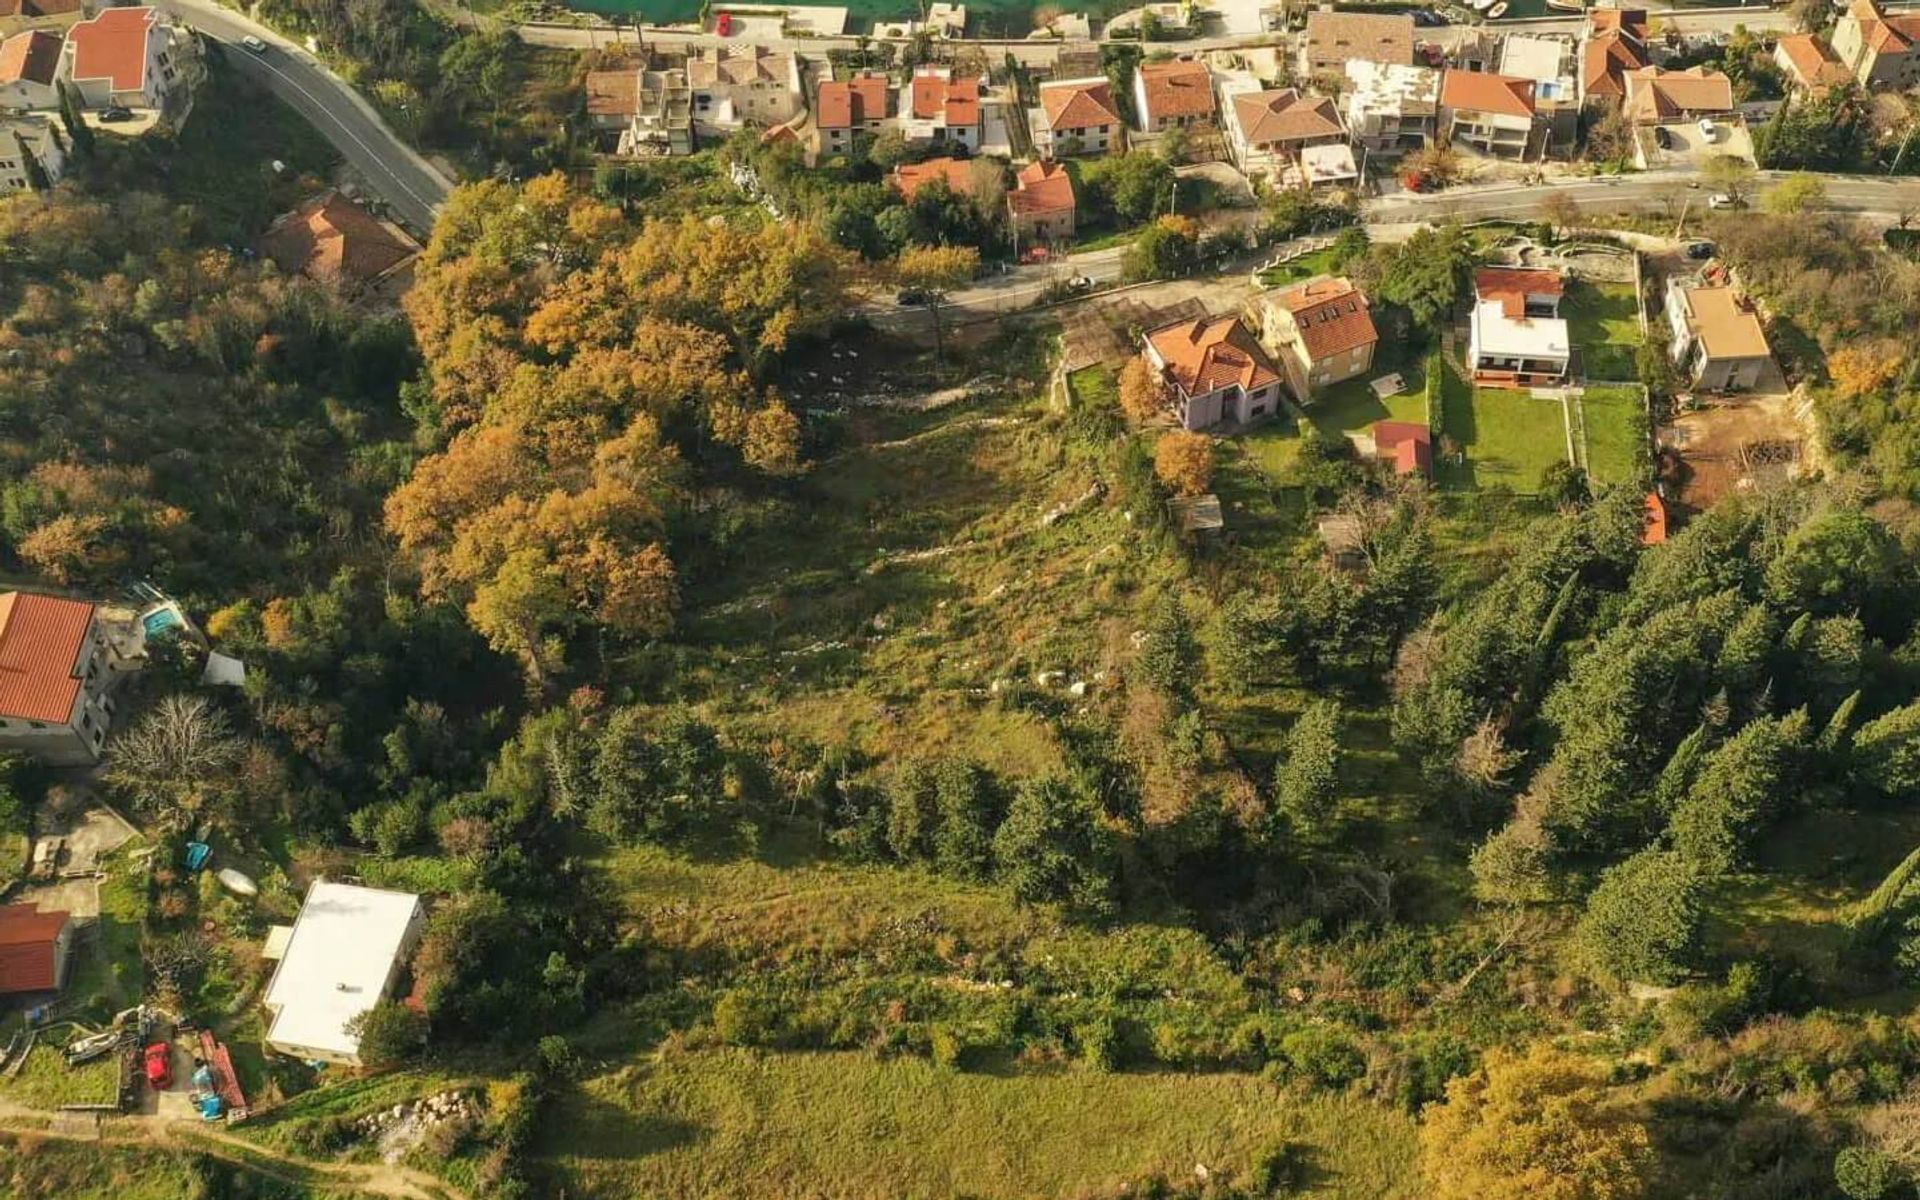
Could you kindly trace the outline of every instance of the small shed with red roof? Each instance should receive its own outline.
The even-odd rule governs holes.
[[[69,913],[57,910],[41,911],[28,904],[0,905],[0,994],[24,994],[59,991],[65,984],[72,937],[72,920]]]
[[[1377,422],[1371,427],[1376,461],[1391,464],[1397,476],[1421,475],[1430,477],[1432,469],[1432,436],[1430,427],[1424,423],[1387,420]]]

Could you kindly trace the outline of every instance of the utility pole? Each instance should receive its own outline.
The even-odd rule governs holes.
[[[1916,121],[1910,118],[1906,133],[1887,174],[1892,175],[1896,173],[1900,161],[1912,137],[1916,127]]]

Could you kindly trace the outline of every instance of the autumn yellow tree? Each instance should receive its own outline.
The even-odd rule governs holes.
[[[1449,1082],[1446,1103],[1430,1107],[1421,1134],[1421,1162],[1429,1200],[1631,1200],[1644,1195],[1651,1152],[1648,1131],[1628,1106],[1610,1094],[1602,1064],[1537,1042],[1523,1054],[1495,1050],[1479,1071]]]
[[[1131,420],[1144,424],[1157,418],[1165,411],[1169,397],[1164,381],[1143,356],[1135,356],[1128,361],[1119,376],[1119,398],[1122,409]]]
[[[1828,370],[1836,391],[1844,397],[1851,398],[1878,392],[1898,377],[1903,363],[1901,352],[1897,346],[1885,343],[1851,344],[1835,351],[1828,359]]]
[[[976,275],[979,269],[979,252],[975,247],[947,246],[910,246],[900,252],[894,264],[894,273],[903,287],[922,293],[933,320],[937,361],[943,354],[943,335],[940,311],[948,292],[962,286]]]
[[[1156,475],[1178,496],[1191,497],[1203,494],[1210,489],[1214,467],[1214,447],[1212,438],[1205,434],[1181,430],[1165,433],[1155,445],[1154,462]]]

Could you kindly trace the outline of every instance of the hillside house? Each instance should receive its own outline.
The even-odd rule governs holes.
[[[1039,107],[1030,112],[1030,126],[1035,152],[1042,157],[1067,157],[1077,155],[1104,155],[1124,148],[1124,122],[1113,99],[1111,84],[1103,77],[1047,82],[1038,88]]]
[[[1731,80],[1723,73],[1699,67],[1673,71],[1651,66],[1628,73],[1624,111],[1636,124],[1647,125],[1693,122],[1705,118],[1738,119]]]
[[[111,724],[114,703],[109,691],[116,677],[106,636],[93,603],[32,592],[0,592],[0,751],[20,752],[44,763],[57,766],[90,765],[98,760]]]
[[[1443,76],[1441,100],[1442,124],[1447,140],[1456,147],[1470,147],[1488,156],[1520,160],[1534,156],[1544,145],[1533,80],[1482,72],[1449,70]]]
[[[262,1001],[273,1017],[264,1042],[269,1050],[306,1060],[359,1066],[359,1039],[345,1028],[358,1016],[391,994],[424,927],[425,911],[418,895],[320,880],[311,884]]]
[[[1810,92],[1848,83],[1854,78],[1826,42],[1816,35],[1803,33],[1781,35],[1775,45],[1773,61],[1798,92]]]
[[[299,274],[351,293],[358,293],[399,280],[407,273],[421,247],[396,226],[379,219],[337,189],[331,189],[276,219],[260,240],[260,251],[288,274]]]
[[[940,157],[916,163],[903,163],[897,166],[889,182],[907,201],[912,201],[922,188],[937,180],[944,183],[955,195],[968,196],[973,193],[973,160]]]
[[[1063,243],[1072,240],[1076,230],[1077,204],[1071,178],[1065,166],[1055,161],[1040,160],[1026,166],[1017,174],[1015,185],[1008,195],[1010,226],[1018,246]]]
[[[632,67],[615,70],[590,72],[585,81],[588,117],[596,129],[618,134],[614,152],[623,156],[685,155],[693,153],[692,91],[685,70]]]
[[[1379,338],[1368,298],[1345,277],[1316,280],[1261,295],[1255,303],[1261,326],[1261,339],[1285,374],[1289,388],[1296,400],[1306,404],[1318,390],[1371,371]]]
[[[1665,307],[1670,329],[1672,361],[1697,388],[1708,391],[1750,390],[1759,384],[1772,359],[1763,324],[1751,303],[1730,286],[1671,280],[1668,284]]]
[[[1345,125],[1354,142],[1376,153],[1392,153],[1425,148],[1438,136],[1440,72],[1431,68],[1354,60],[1345,65],[1349,86],[1344,97]]]
[[[71,914],[59,910],[40,911],[29,903],[0,905],[0,995],[19,995],[58,992],[65,987],[74,933]]]
[[[1549,147],[1557,151],[1570,150],[1577,140],[1581,102],[1576,75],[1576,45],[1571,37],[1559,34],[1511,34],[1504,39],[1500,47],[1498,72],[1507,77],[1531,80],[1534,84],[1534,98],[1537,114],[1545,129]]]
[[[1617,104],[1626,98],[1626,74],[1651,65],[1652,59],[1647,40],[1650,28],[1647,12],[1643,9],[1595,8],[1589,10],[1581,48],[1580,97],[1584,104]]]
[[[1470,319],[1469,359],[1475,382],[1508,387],[1552,386],[1564,380],[1571,362],[1571,344],[1568,323],[1558,315],[1565,284],[1557,272],[1532,268],[1483,268],[1474,274],[1475,299]]]
[[[1162,134],[1169,129],[1211,123],[1215,113],[1215,97],[1212,73],[1204,63],[1184,58],[1164,62],[1139,64],[1134,77],[1134,105],[1137,128],[1147,134]]]
[[[1282,182],[1290,173],[1299,174],[1301,152],[1310,147],[1333,146],[1346,147],[1347,135],[1334,102],[1327,97],[1304,95],[1296,89],[1240,90],[1247,85],[1236,82],[1223,96],[1224,131],[1229,149],[1239,170],[1248,175],[1265,175]]]
[[[63,43],[57,34],[41,30],[34,30],[13,35],[0,44],[0,110],[57,110],[60,104],[58,82]]]
[[[1369,14],[1316,9],[1308,14],[1305,30],[1297,39],[1296,73],[1300,79],[1310,80],[1319,75],[1343,75],[1349,61],[1360,60],[1386,64],[1413,65],[1415,61],[1415,28],[1410,14]]]
[[[1190,430],[1206,429],[1225,423],[1245,424],[1278,412],[1281,378],[1255,336],[1236,315],[1184,319],[1145,333],[1143,351],[1149,366],[1167,383],[1181,427]]]
[[[1850,0],[1831,32],[1831,48],[1840,62],[1863,87],[1905,89],[1920,82],[1920,12],[1886,13],[1872,0]]]
[[[845,80],[827,80],[819,85],[814,114],[816,153],[830,155],[850,155],[858,152],[860,142],[875,135],[885,127],[890,117],[892,83],[886,75],[876,72],[860,72]]]
[[[52,186],[64,177],[67,158],[65,135],[55,114],[43,111],[19,112],[0,109],[0,195]]]
[[[798,56],[757,46],[713,47],[687,61],[685,72],[691,95],[693,132],[722,137],[744,127],[764,128],[785,124],[804,110],[805,104]]]
[[[107,8],[93,18],[75,23],[65,37],[60,76],[75,87],[83,109],[100,110],[117,107],[136,112],[149,112],[176,128],[190,115],[194,90],[206,74],[202,53],[194,33],[152,8]]]
[[[907,142],[944,147],[956,147],[970,154],[978,153],[984,140],[985,128],[982,100],[984,80],[977,78],[955,78],[950,68],[922,66],[913,75],[900,127]]]

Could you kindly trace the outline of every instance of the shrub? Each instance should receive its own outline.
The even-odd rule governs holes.
[[[1255,1159],[1251,1173],[1252,1190],[1255,1196],[1269,1197],[1284,1196],[1301,1187],[1306,1182],[1309,1148],[1293,1141],[1283,1140],[1262,1150]]]
[[[1834,1180],[1840,1191],[1851,1200],[1883,1200],[1893,1194],[1900,1182],[1898,1168],[1891,1158],[1882,1151],[1866,1147],[1848,1147],[1838,1153],[1834,1162]]]
[[[770,1004],[763,998],[741,989],[730,989],[720,996],[713,1009],[713,1022],[716,1033],[725,1044],[744,1047],[765,1045],[771,1040],[775,1026],[774,1015]]]
[[[1115,1071],[1120,1066],[1121,1040],[1117,1024],[1111,1017],[1103,1016],[1074,1027],[1074,1037],[1079,1046],[1082,1061],[1091,1069],[1104,1073]]]
[[[1366,1069],[1365,1058],[1351,1040],[1333,1030],[1322,1028],[1309,1028],[1288,1034],[1281,1040],[1280,1051],[1294,1073],[1327,1088],[1341,1088],[1363,1077]]]

